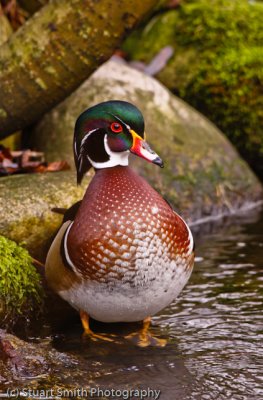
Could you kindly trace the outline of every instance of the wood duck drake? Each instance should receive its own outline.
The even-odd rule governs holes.
[[[145,346],[150,344],[164,346],[166,341],[151,337],[148,331],[151,317],[170,304],[179,294],[189,279],[193,266],[194,259],[192,234],[184,221],[159,194],[141,177],[136,174],[128,165],[129,154],[132,153],[163,168],[163,162],[144,140],[144,120],[140,111],[132,104],[122,101],[108,101],[89,108],[79,116],[75,125],[74,142],[74,152],[77,175],[77,182],[81,183],[83,175],[93,166],[95,174],[87,189],[83,199],[66,212],[63,223],[49,250],[46,262],[46,277],[49,284],[59,295],[79,311],[85,332],[93,338],[111,339],[93,333],[89,326],[89,316],[101,322],[121,322],[144,321],[143,328],[139,333],[131,335],[138,345]]]

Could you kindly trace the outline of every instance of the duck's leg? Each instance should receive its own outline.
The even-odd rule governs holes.
[[[149,333],[149,329],[151,322],[151,317],[148,317],[143,320],[143,325],[142,329],[138,332],[133,333],[125,337],[130,340],[138,346],[141,347],[146,347],[151,345],[152,346],[163,347],[167,344],[167,340],[157,338],[151,335],[150,331]]]
[[[80,317],[84,331],[83,336],[87,336],[94,340],[102,340],[106,341],[113,342],[114,340],[106,336],[97,334],[93,332],[90,328],[89,320],[89,316],[85,311],[81,310],[80,311]]]

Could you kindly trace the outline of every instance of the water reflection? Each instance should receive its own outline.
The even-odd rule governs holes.
[[[80,327],[76,326],[75,330],[64,336],[59,335],[54,341],[54,345],[58,350],[72,354],[78,358],[78,370],[82,371],[76,380],[76,376],[74,376],[74,381],[76,385],[82,387],[92,382],[92,386],[96,385],[102,388],[132,389],[137,388],[150,388],[154,390],[161,390],[162,395],[160,399],[186,399],[191,393],[194,378],[185,365],[177,341],[172,338],[169,344],[164,349],[154,348],[141,349],[133,346],[125,340],[120,340],[118,345],[110,343],[96,343],[84,340],[80,340]],[[169,334],[165,326],[162,328],[157,324],[153,329],[155,333],[160,335]],[[117,332],[116,326],[112,329]],[[72,383],[68,379],[66,383]],[[85,375],[82,373],[85,369]]]

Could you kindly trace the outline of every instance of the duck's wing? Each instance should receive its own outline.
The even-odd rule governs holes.
[[[74,221],[75,218],[80,206],[82,202],[82,199],[74,204],[68,209],[66,211],[64,215],[63,222],[63,223],[70,220],[70,221]]]
[[[51,211],[56,213],[61,214],[64,216],[63,219],[62,224],[65,222],[74,220],[79,208],[81,204],[82,200],[80,200],[74,204],[69,208],[68,209],[64,208],[60,208],[56,207],[52,208]]]
[[[163,196],[163,198],[165,201],[176,215],[183,220],[188,230],[190,242],[191,248],[193,250],[191,250],[194,254],[195,248],[195,242],[191,231],[188,225],[184,219],[180,216],[177,213],[170,202],[167,198]]]

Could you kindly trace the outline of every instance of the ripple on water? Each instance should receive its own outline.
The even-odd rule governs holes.
[[[196,268],[189,283],[179,301],[173,304],[158,317],[158,324],[170,326],[170,334],[177,342],[182,352],[186,368],[194,375],[195,387],[188,399],[263,399],[263,393],[263,344],[262,294],[263,284],[262,274],[263,260],[263,218],[255,224],[247,224],[229,227],[225,230],[202,240],[197,249],[197,259]],[[238,256],[241,248],[244,256],[241,264]]]

